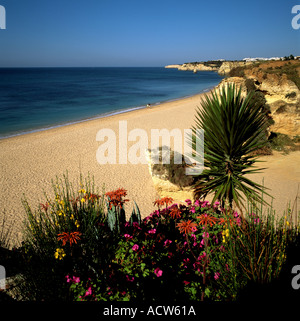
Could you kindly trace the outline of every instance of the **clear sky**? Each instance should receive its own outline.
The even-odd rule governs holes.
[[[291,25],[291,21],[294,16],[291,12],[293,6],[300,3],[296,0],[255,0],[249,1],[223,0],[219,1],[187,0],[0,0],[0,4],[6,8],[6,30],[0,30],[0,67],[103,66],[161,66],[172,64],[223,58],[233,60],[248,57],[267,57],[291,55],[300,55],[300,29],[294,30]]]

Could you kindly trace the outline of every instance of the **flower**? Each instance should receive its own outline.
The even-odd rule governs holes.
[[[220,273],[219,272],[215,272],[214,274],[214,278],[215,280],[219,279]]]
[[[192,220],[184,221],[183,220],[179,223],[177,223],[177,226],[180,232],[180,233],[189,234],[196,231],[197,230],[196,225],[197,224],[191,221]]]
[[[209,233],[208,232],[204,232],[202,235],[203,238],[207,238],[208,240],[209,236]]]
[[[119,207],[121,208],[125,202],[130,201],[127,199],[122,199],[127,195],[127,191],[125,189],[121,188],[118,189],[110,192],[108,192],[105,194],[108,198],[109,196],[109,202],[110,208],[111,210],[112,206]]]
[[[158,207],[159,209],[159,207],[164,205],[165,203],[166,207],[167,207],[167,206],[172,204],[174,200],[172,199],[174,198],[169,197],[165,197],[160,199],[155,200],[154,205],[157,205]]]
[[[92,289],[93,288],[89,287],[85,294],[85,296],[88,296],[92,294]]]
[[[134,244],[132,248],[133,251],[137,251],[139,249],[139,245],[138,244]]]
[[[166,247],[172,243],[172,240],[168,240],[168,238],[164,243],[164,247]]]
[[[190,199],[186,199],[185,201],[188,205],[189,207],[192,203]]]
[[[170,216],[174,219],[180,218],[181,216],[181,212],[177,206],[175,207],[173,207],[170,212]]]
[[[149,229],[148,234],[155,234],[156,233],[156,229],[155,228],[150,230]]]
[[[70,243],[70,247],[73,243],[77,244],[77,241],[80,240],[81,233],[77,231],[73,232],[71,232],[69,233],[65,232],[58,234],[58,241],[62,240],[62,244],[63,246],[68,242]]]
[[[200,201],[198,200],[197,199],[194,203],[195,206],[200,206]]]
[[[161,277],[163,273],[163,271],[159,268],[158,267],[154,270],[154,274],[155,273],[157,277]]]
[[[126,238],[130,238],[128,239],[134,238],[132,236],[128,234],[124,234],[125,239]]]
[[[80,193],[81,193],[85,194],[86,192],[86,190],[85,189],[81,189],[77,192]]]
[[[196,212],[195,207],[191,207],[190,211],[191,213],[195,213]]]
[[[126,276],[126,280],[129,282],[133,282],[134,281],[134,277],[132,277],[130,278],[127,274]]]
[[[76,283],[80,283],[80,277],[73,276],[71,279],[69,275],[66,275],[65,278],[67,279],[67,283],[71,282]]]
[[[40,203],[40,205],[41,209],[45,211],[46,213],[49,207],[50,206],[48,202],[47,202],[44,204]]]
[[[200,219],[199,220],[199,224],[204,225],[206,227],[208,223],[212,228],[213,225],[217,223],[218,219],[213,216],[209,214],[202,214],[196,218]]]
[[[55,253],[54,255],[55,259],[57,259],[62,260],[66,255],[63,249],[57,248]]]

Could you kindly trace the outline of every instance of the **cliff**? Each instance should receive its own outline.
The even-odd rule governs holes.
[[[173,68],[184,71],[191,71],[195,72],[200,71],[218,71],[223,62],[217,61],[211,61],[207,62],[202,62],[186,63],[179,65],[181,64],[169,65],[165,66],[165,68]]]
[[[253,66],[244,66],[242,70],[238,70],[238,77],[228,77],[222,80],[218,87],[222,87],[228,83],[234,83],[238,86],[242,86],[242,93],[245,95],[251,89],[263,94],[267,104],[270,108],[271,116],[274,120],[274,124],[270,126],[269,131],[285,134],[293,137],[300,134],[300,60],[293,60],[291,61],[279,61],[259,63]],[[235,75],[235,70],[231,69],[231,74]]]
[[[209,61],[207,62],[200,62],[188,63],[180,64],[168,65],[164,67],[167,68],[173,68],[184,71],[191,71],[195,72],[200,71],[216,71],[221,75],[225,75],[229,73],[234,68],[241,67],[245,67],[245,66],[254,64],[254,62],[234,61]]]

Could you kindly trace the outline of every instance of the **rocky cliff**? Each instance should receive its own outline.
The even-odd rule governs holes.
[[[242,91],[245,95],[249,89],[253,89],[264,94],[266,102],[269,106],[274,123],[270,128],[270,131],[285,134],[293,137],[300,134],[300,92],[299,88],[300,82],[300,60],[295,60],[293,61],[278,61],[261,63],[253,66],[245,66],[242,71],[243,77],[230,77],[224,78],[218,86],[221,87],[229,83],[234,83],[239,86],[242,86]],[[234,74],[234,70],[230,73]]]
[[[251,65],[255,62],[233,61],[209,61],[207,62],[201,62],[189,63],[170,65],[165,66],[165,68],[173,68],[184,71],[191,71],[195,72],[200,71],[216,71],[221,75],[225,75],[229,73],[233,68],[242,67],[249,65]]]

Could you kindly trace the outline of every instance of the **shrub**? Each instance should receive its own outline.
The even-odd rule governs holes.
[[[69,288],[65,281],[65,277],[71,272],[80,275],[82,280],[86,280],[92,275],[102,280],[107,277],[109,267],[113,258],[120,233],[120,227],[125,223],[125,213],[123,205],[126,201],[126,191],[122,189],[104,195],[95,190],[93,181],[89,176],[84,183],[81,176],[79,185],[76,189],[69,183],[68,176],[64,175],[64,179],[53,181],[53,198],[46,197],[45,203],[39,205],[38,211],[33,211],[27,201],[23,201],[27,216],[25,227],[24,240],[22,248],[24,269],[22,273],[22,281],[19,286],[23,299],[36,300],[65,300],[69,298]],[[139,220],[139,212],[137,208],[133,213],[131,221]]]
[[[290,215],[275,223],[273,211],[265,215],[253,208],[249,208],[244,219],[238,213],[222,209],[218,202],[211,204],[206,201],[196,200],[193,205],[190,200],[186,200],[187,205],[174,204],[167,206],[172,200],[168,198],[164,198],[155,202],[165,208],[160,208],[138,223],[131,226],[127,223],[118,244],[115,257],[106,284],[96,278],[83,282],[76,277],[67,276],[67,281],[71,283],[71,289],[76,299],[85,301],[104,300],[163,300],[167,299],[172,300],[237,300],[244,289],[251,281],[255,284],[267,284],[279,278],[287,257],[287,249],[297,234],[297,229],[293,228]]]

